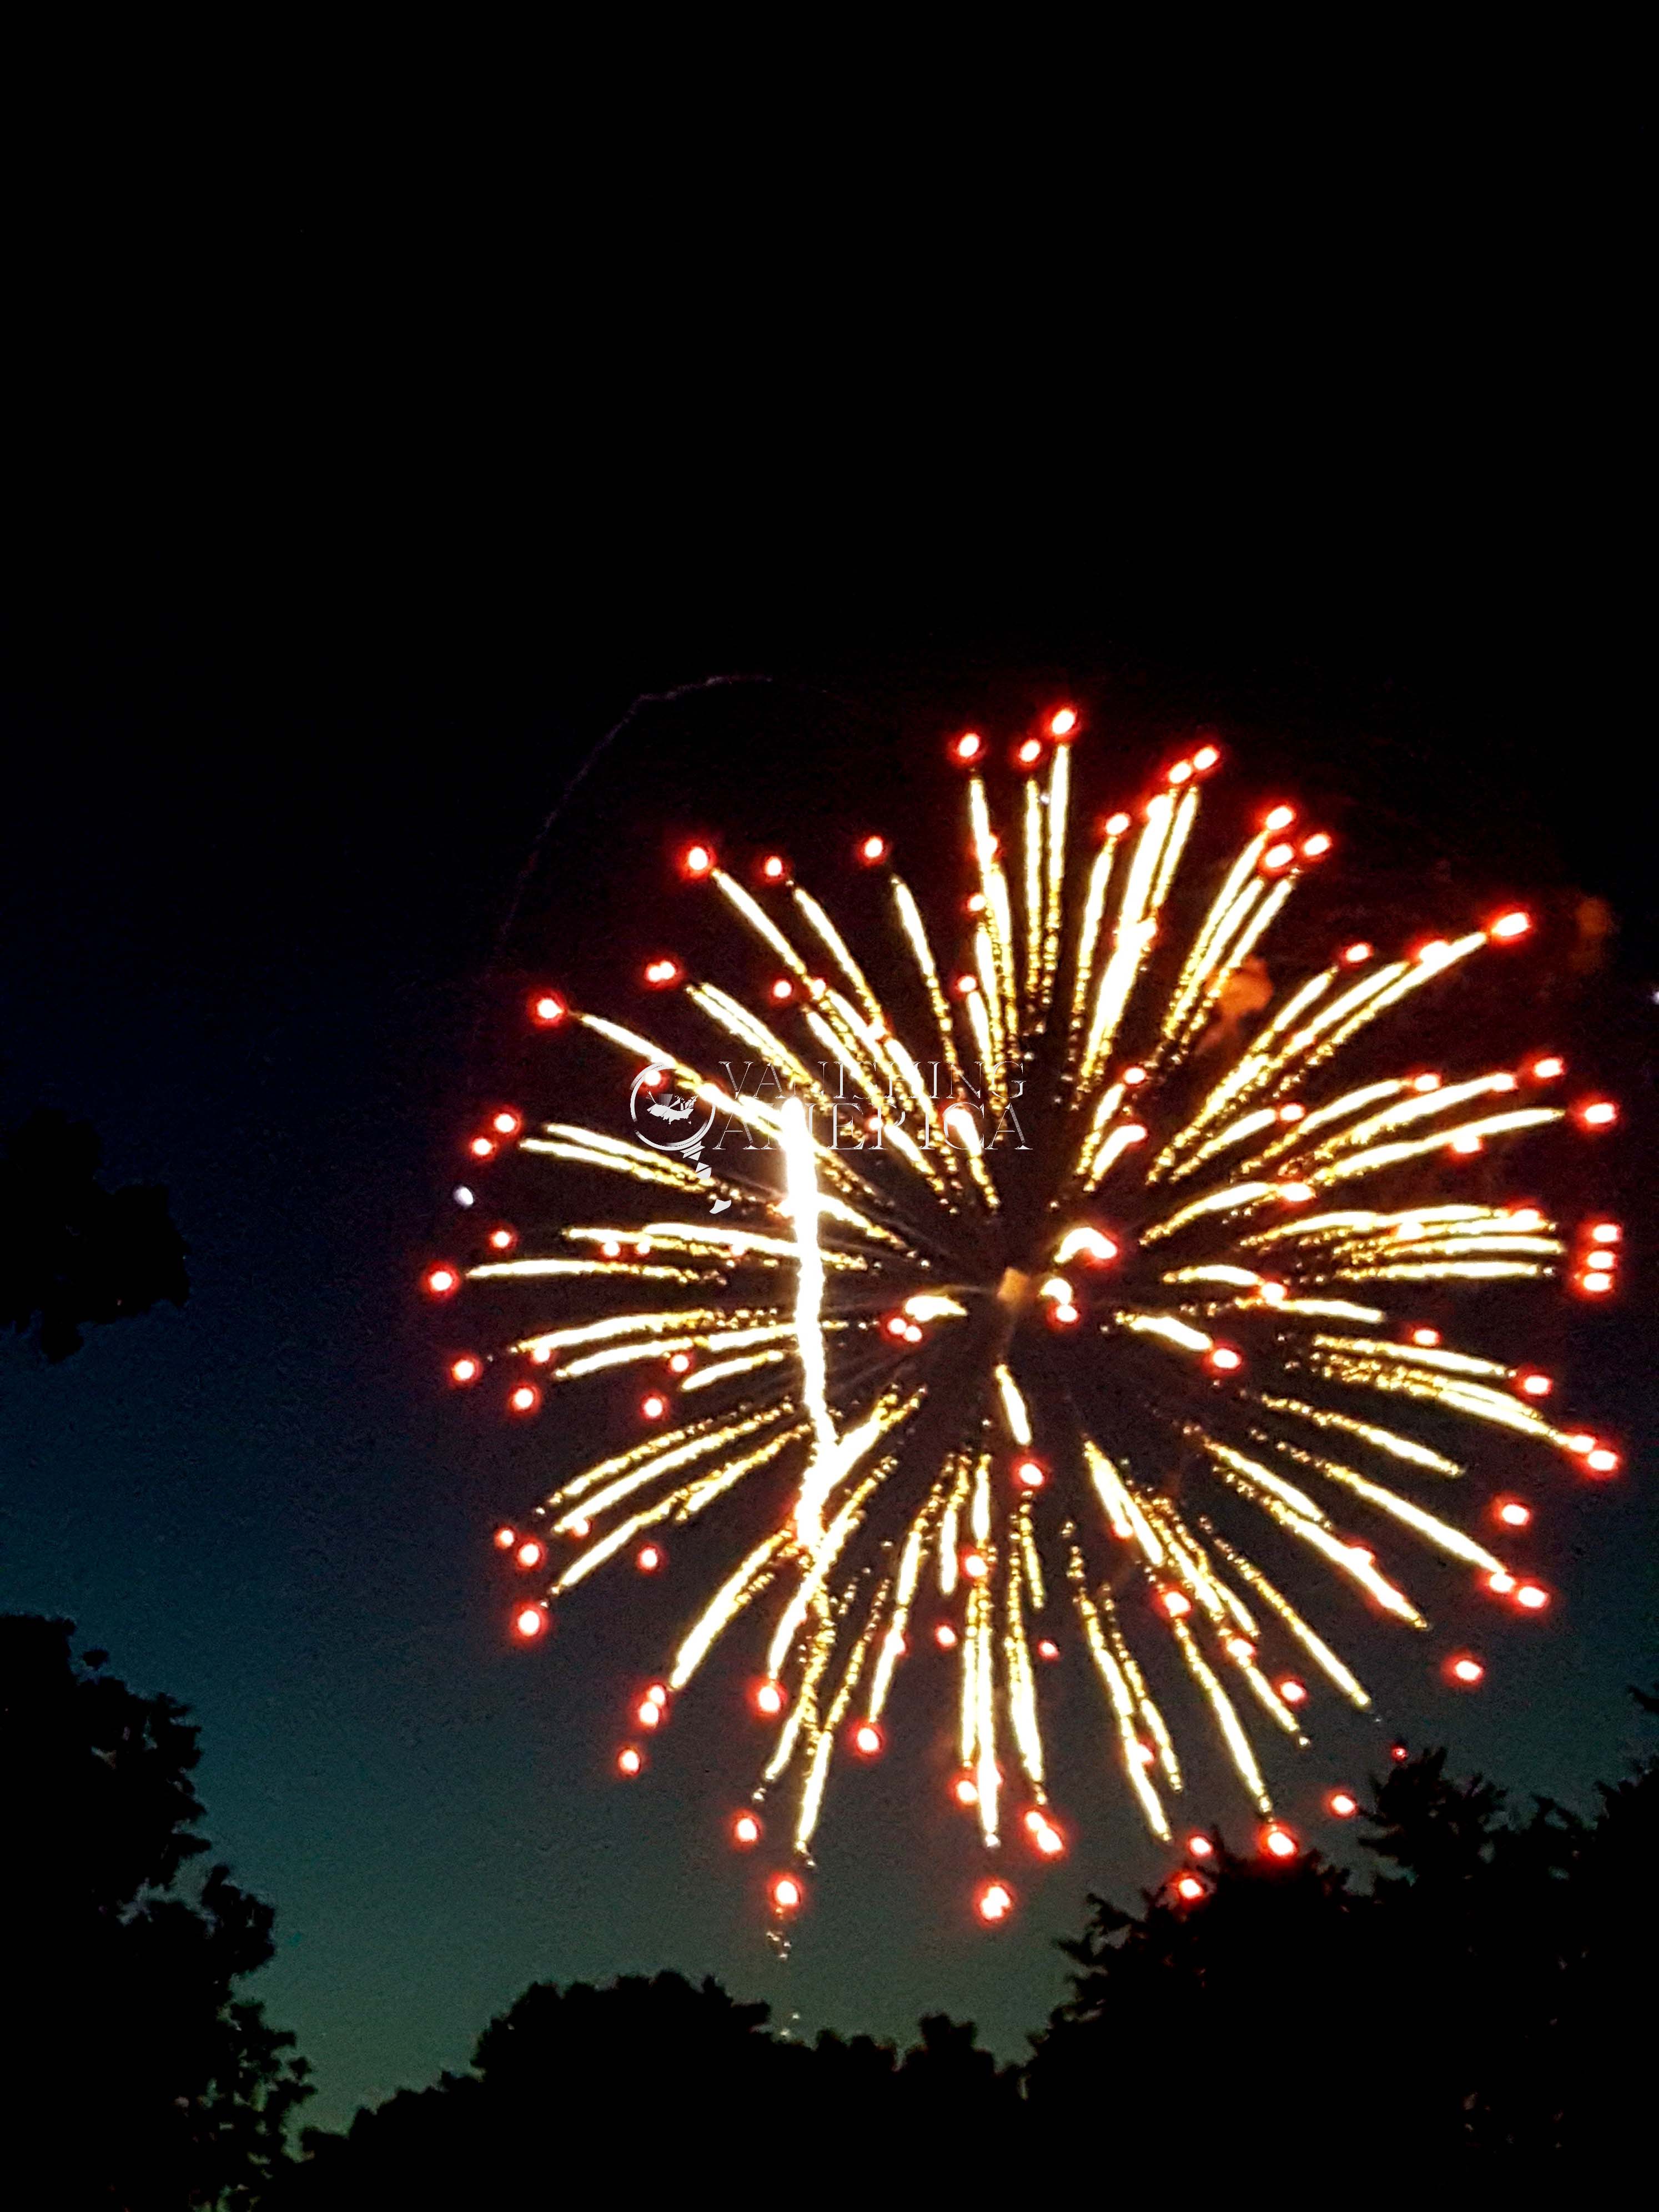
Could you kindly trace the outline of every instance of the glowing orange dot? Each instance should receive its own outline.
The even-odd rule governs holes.
[[[647,1543],[638,1551],[635,1557],[636,1568],[641,1571],[648,1573],[657,1571],[663,1564],[664,1554],[661,1547],[654,1543]]]
[[[1217,765],[1220,758],[1219,749],[1213,744],[1206,744],[1197,750],[1193,757],[1193,763],[1195,769],[1200,773],[1206,772]]]
[[[976,1785],[970,1778],[965,1776],[958,1778],[953,1785],[953,1794],[957,1802],[964,1808],[977,1805],[979,1794]]]
[[[921,1344],[924,1340],[924,1330],[918,1325],[912,1323],[907,1325],[904,1333],[905,1340],[913,1346]]]
[[[642,1417],[648,1420],[659,1419],[666,1410],[666,1401],[658,1393],[650,1393],[641,1401],[640,1410]]]
[[[686,876],[695,878],[704,876],[713,869],[714,855],[709,848],[702,843],[694,843],[686,849],[683,856],[682,865]]]
[[[978,757],[983,749],[983,740],[978,732],[969,732],[964,733],[955,741],[952,749],[955,757],[961,762],[969,763]]]
[[[476,1381],[482,1371],[483,1363],[475,1356],[465,1355],[453,1361],[449,1370],[452,1380],[458,1385],[465,1385]]]
[[[1013,1470],[1015,1481],[1023,1488],[1034,1491],[1042,1486],[1046,1480],[1045,1471],[1041,1463],[1034,1459],[1027,1458],[1017,1462]]]
[[[1308,1693],[1304,1684],[1296,1678],[1284,1678],[1277,1685],[1279,1694],[1285,1702],[1293,1705],[1305,1701]]]
[[[1078,724],[1078,716],[1075,711],[1068,707],[1057,710],[1052,716],[1048,725],[1050,734],[1057,739],[1062,739],[1072,734]]]
[[[1264,870],[1277,871],[1287,866],[1295,856],[1293,847],[1287,842],[1278,842],[1269,847],[1263,854],[1261,864]]]
[[[950,1623],[941,1622],[935,1626],[934,1635],[936,1643],[940,1649],[948,1650],[955,1648],[958,1640],[956,1631]]]
[[[1279,832],[1288,828],[1295,819],[1295,808],[1287,805],[1281,805],[1273,808],[1263,817],[1262,829],[1270,833]]]
[[[1144,1767],[1150,1768],[1155,1762],[1156,1754],[1152,1745],[1140,1740],[1133,1746],[1133,1757]]]
[[[1597,1295],[1607,1293],[1613,1288],[1613,1278],[1606,1273],[1589,1273],[1582,1277],[1582,1287],[1588,1294]]]
[[[599,1248],[602,1257],[607,1260],[615,1260],[620,1257],[622,1248],[618,1240],[608,1238],[601,1242]]]
[[[1523,911],[1515,910],[1503,915],[1488,927],[1488,937],[1500,940],[1510,940],[1516,939],[1528,932],[1532,926],[1531,916]]]
[[[1131,817],[1126,812],[1119,811],[1109,817],[1105,824],[1106,834],[1112,838],[1122,836],[1131,826]]]
[[[1054,1662],[1060,1658],[1059,1646],[1049,1638],[1040,1639],[1036,1648],[1039,1656],[1046,1662]]]
[[[1584,1127],[1595,1128],[1609,1127],[1618,1120],[1620,1108],[1611,1100],[1597,1100],[1588,1103],[1577,1109],[1577,1117]]]
[[[662,1717],[662,1708],[647,1698],[641,1701],[636,1711],[636,1718],[641,1725],[647,1729],[655,1729],[660,1723]]]
[[[1438,1346],[1442,1341],[1440,1332],[1431,1328],[1419,1327],[1410,1331],[1410,1341],[1416,1346],[1427,1348]]]
[[[1469,1131],[1457,1133],[1449,1141],[1449,1150],[1461,1156],[1471,1156],[1483,1150],[1483,1140],[1478,1133]]]
[[[1266,1853],[1281,1860],[1295,1856],[1297,1849],[1296,1838],[1289,1830],[1277,1823],[1271,1823],[1261,1832],[1261,1846]]]
[[[1304,1118],[1307,1109],[1298,1103],[1290,1103],[1280,1107],[1278,1110],[1279,1121],[1287,1123],[1294,1123]]]
[[[886,1333],[896,1339],[903,1340],[909,1324],[903,1314],[896,1314],[890,1316],[884,1324]]]
[[[1292,1181],[1279,1185],[1279,1195],[1285,1204],[1298,1205],[1308,1202],[1315,1194],[1312,1186],[1304,1182]]]
[[[757,1710],[765,1716],[775,1717],[782,1711],[785,1700],[781,1686],[775,1681],[766,1680],[757,1686],[753,1694],[753,1701]]]
[[[1442,963],[1450,953],[1450,945],[1443,939],[1430,941],[1420,947],[1415,956],[1419,964],[1437,965]]]
[[[1373,957],[1374,947],[1364,941],[1356,941],[1346,947],[1340,957],[1346,964],[1361,964]]]
[[[965,903],[968,912],[977,914],[983,912],[987,903],[985,895],[980,891],[969,895]]]
[[[1127,1144],[1137,1145],[1146,1140],[1147,1132],[1145,1125],[1136,1122],[1121,1125],[1121,1133]]]
[[[584,1540],[590,1533],[591,1524],[587,1519],[579,1516],[566,1523],[566,1531],[574,1540]]]
[[[1183,759],[1175,763],[1168,771],[1167,781],[1172,785],[1180,785],[1191,779],[1194,772],[1194,766],[1190,761]]]
[[[1549,1595],[1540,1585],[1524,1582],[1516,1591],[1516,1603],[1523,1609],[1536,1611],[1544,1609],[1549,1604]]]
[[[1442,1079],[1438,1073],[1429,1073],[1422,1074],[1412,1079],[1411,1087],[1413,1091],[1421,1095],[1427,1095],[1441,1087]]]
[[[1023,766],[1032,766],[1042,758],[1042,748],[1040,741],[1035,738],[1028,738],[1018,746],[1015,756],[1017,762]]]
[[[1158,1603],[1164,1613],[1172,1619],[1183,1617],[1191,1612],[1191,1601],[1183,1592],[1175,1589],[1168,1589],[1159,1594]]]
[[[1483,1679],[1485,1669],[1480,1662],[1468,1655],[1455,1658],[1449,1664],[1449,1672],[1453,1680],[1467,1686],[1473,1686]]]
[[[1534,1370],[1522,1373],[1518,1378],[1518,1387],[1522,1393],[1530,1397],[1541,1398],[1550,1395],[1553,1387],[1552,1378],[1543,1373]]]
[[[1206,1857],[1213,1854],[1214,1845],[1211,1838],[1200,1833],[1194,1833],[1187,1838],[1187,1846],[1189,1855],[1198,1857]]]
[[[515,1555],[516,1563],[522,1569],[529,1570],[539,1565],[545,1556],[544,1547],[538,1540],[529,1539],[518,1547]]]
[[[638,1775],[644,1766],[644,1755],[637,1747],[629,1745],[623,1747],[617,1756],[616,1763],[618,1771],[625,1777],[631,1778]]]
[[[518,1241],[516,1234],[510,1227],[501,1225],[491,1231],[487,1240],[490,1247],[495,1250],[503,1252],[512,1249]]]
[[[1565,1073],[1565,1061],[1559,1056],[1547,1055],[1534,1061],[1528,1072],[1534,1079],[1540,1081],[1547,1081],[1558,1079]]]
[[[1304,841],[1301,849],[1304,857],[1310,860],[1320,859],[1331,849],[1333,840],[1329,834],[1320,831]]]
[[[470,1155],[481,1160],[493,1157],[497,1148],[492,1139],[480,1135],[471,1139],[467,1147]]]
[[[801,1905],[803,1893],[801,1886],[796,1878],[785,1875],[775,1878],[770,1886],[770,1896],[775,1909],[781,1912],[793,1911]]]
[[[1252,1642],[1243,1636],[1234,1634],[1226,1639],[1226,1648],[1231,1655],[1243,1664],[1254,1659],[1255,1648]]]
[[[495,1530],[494,1540],[496,1547],[502,1550],[511,1550],[518,1540],[516,1530],[509,1526],[501,1526]]]
[[[1210,1364],[1220,1371],[1233,1371],[1243,1364],[1243,1355],[1231,1346],[1219,1345],[1213,1347],[1209,1355]]]
[[[995,1924],[1005,1919],[1012,1909],[1013,1899],[1012,1892],[1005,1883],[996,1881],[984,1885],[977,1893],[976,1910],[981,1920],[990,1924]]]
[[[1080,1319],[1080,1311],[1076,1305],[1068,1302],[1060,1302],[1051,1306],[1049,1316],[1052,1325],[1060,1328],[1068,1328],[1075,1325]]]
[[[540,1404],[540,1392],[534,1385],[520,1384],[509,1394],[508,1404],[514,1413],[523,1415],[534,1412]]]
[[[1497,1518],[1505,1526],[1518,1528],[1528,1525],[1533,1516],[1530,1509],[1519,1501],[1508,1500],[1500,1503],[1497,1508]]]
[[[1608,1448],[1598,1446],[1585,1454],[1585,1466],[1598,1474],[1610,1474],[1617,1470],[1620,1463],[1619,1455]]]
[[[754,1815],[745,1813],[737,1815],[732,1825],[732,1833],[734,1842],[743,1848],[750,1848],[759,1840],[762,1832],[760,1824]]]
[[[766,880],[774,882],[781,880],[787,873],[787,865],[782,856],[776,854],[768,855],[762,864],[761,873]]]
[[[1055,1856],[1062,1855],[1065,1850],[1065,1838],[1057,1828],[1046,1821],[1041,1823],[1032,1830],[1033,1840],[1037,1850],[1046,1856]]]
[[[883,1737],[880,1729],[873,1723],[865,1722],[855,1729],[854,1736],[854,1747],[860,1754],[866,1757],[874,1757],[883,1749]]]
[[[1145,1083],[1148,1078],[1148,1072],[1145,1066],[1136,1064],[1125,1068],[1122,1076],[1122,1080],[1126,1086],[1133,1087]]]
[[[1326,1801],[1328,1810],[1338,1818],[1346,1819],[1352,1817],[1358,1810],[1358,1802],[1349,1791],[1338,1790],[1330,1793]]]
[[[1185,1902],[1193,1903],[1201,1899],[1206,1895],[1206,1884],[1198,1875],[1188,1874],[1178,1877],[1174,1886],[1177,1895]]]
[[[1622,1231],[1619,1224],[1608,1220],[1590,1224],[1588,1232],[1590,1241],[1595,1244],[1607,1245],[1616,1244],[1621,1241]]]
[[[553,1026],[564,1018],[567,1010],[565,1004],[558,995],[550,992],[543,992],[532,995],[529,1001],[529,1010],[532,1019],[540,1026]]]
[[[976,1581],[985,1579],[988,1571],[987,1562],[982,1555],[975,1551],[970,1550],[963,1554],[961,1561],[961,1571],[968,1580]]]
[[[859,848],[859,856],[867,865],[878,864],[886,854],[889,849],[887,841],[880,836],[872,835],[863,840]]]
[[[540,1636],[548,1625],[545,1609],[538,1606],[523,1607],[515,1614],[514,1626],[517,1633],[525,1639],[531,1640]]]
[[[1506,1595],[1516,1589],[1516,1578],[1501,1568],[1492,1571],[1486,1578],[1486,1587],[1497,1595]]]

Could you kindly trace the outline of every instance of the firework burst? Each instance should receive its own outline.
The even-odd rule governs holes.
[[[888,878],[892,933],[864,963],[781,855],[759,857],[749,888],[703,843],[682,860],[771,971],[748,1002],[664,956],[641,979],[692,1011],[676,1043],[539,991],[529,1012],[560,1052],[579,1039],[616,1055],[634,1133],[494,1113],[468,1146],[480,1167],[506,1151],[615,1195],[601,1220],[566,1218],[542,1252],[500,1224],[473,1265],[436,1263],[425,1279],[433,1297],[517,1288],[556,1302],[509,1344],[453,1357],[453,1382],[476,1389],[496,1373],[513,1414],[555,1413],[587,1377],[638,1379],[641,1436],[560,1482],[500,1549],[546,1586],[514,1610],[519,1635],[541,1637],[556,1604],[608,1564],[660,1571],[670,1532],[758,1489],[769,1505],[759,1541],[733,1541],[617,1754],[625,1776],[741,1614],[762,1607],[769,1639],[752,1704],[775,1732],[732,1841],[751,1847],[781,1796],[793,1851],[808,1855],[837,1756],[878,1757],[886,1710],[919,1639],[954,1655],[955,1796],[993,1847],[1011,1834],[1049,1857],[1066,1842],[1052,1806],[1041,1678],[1065,1643],[1097,1675],[1108,1743],[1139,1817],[1166,1844],[1183,1781],[1177,1729],[1212,1728],[1273,1854],[1297,1848],[1275,1814],[1268,1773],[1323,1695],[1370,1710],[1364,1682],[1304,1608],[1428,1632],[1408,1544],[1524,1615],[1551,1595],[1502,1550],[1534,1516],[1513,1492],[1453,1510],[1483,1431],[1525,1455],[1606,1475],[1618,1455],[1597,1437],[1555,1425],[1547,1375],[1449,1340],[1401,1301],[1560,1276],[1590,1297],[1613,1284],[1619,1225],[1588,1223],[1571,1239],[1540,1206],[1446,1194],[1467,1162],[1570,1115],[1590,1133],[1617,1119],[1610,1100],[1562,1101],[1559,1058],[1453,1073],[1378,1069],[1375,1047],[1462,964],[1528,936],[1523,912],[1390,955],[1356,942],[1275,995],[1257,950],[1331,837],[1278,805],[1223,860],[1191,859],[1213,745],[1175,763],[1152,800],[1079,838],[1071,787],[1076,715],[1063,709],[1017,746],[1018,813],[998,823],[975,732],[950,747],[968,782],[965,908],[939,933],[874,834],[854,857]],[[1473,1687],[1485,1662],[1461,1648],[1441,1655],[1448,1682]],[[1002,1878],[977,1893],[980,1917],[1001,1921],[1014,1897]],[[768,1886],[780,1917],[804,1901],[798,1872]]]

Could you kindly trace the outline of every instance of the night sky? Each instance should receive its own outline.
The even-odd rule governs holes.
[[[479,2027],[529,1981],[678,1966],[817,2024],[901,2034],[925,2008],[970,2014],[1010,2054],[1063,1992],[1051,1937],[1077,1926],[1087,1888],[1126,1897],[1161,1870],[1109,1785],[1061,1782],[1082,1832],[1062,1872],[1025,1879],[1018,1926],[988,1942],[965,1922],[971,1856],[916,1789],[938,1692],[898,1696],[892,1754],[832,1797],[796,1959],[780,1970],[762,1944],[752,1867],[722,1849],[717,1823],[747,1785],[755,1746],[726,1668],[675,1723],[646,1784],[623,1789],[606,1771],[625,1692],[654,1667],[696,1583],[599,1578],[545,1650],[509,1649],[489,1527],[545,1486],[552,1428],[509,1428],[438,1385],[445,1335],[412,1285],[453,1232],[443,1200],[477,1106],[526,1080],[555,1108],[557,1073],[527,1075],[514,1018],[528,975],[587,987],[695,929],[664,856],[685,830],[777,841],[834,892],[853,830],[873,823],[917,854],[957,836],[939,743],[964,720],[1000,735],[1063,697],[1087,716],[1079,772],[1103,802],[1132,798],[1166,743],[1212,724],[1230,755],[1216,813],[1288,790],[1332,822],[1370,924],[1510,894],[1534,899],[1548,926],[1515,969],[1512,1049],[1555,1042],[1626,1100],[1625,1129],[1596,1158],[1633,1233],[1632,1288],[1594,1331],[1547,1324],[1579,1403],[1630,1445],[1627,1474],[1590,1498],[1568,1489],[1541,1556],[1562,1597],[1549,1621],[1491,1632],[1489,1689],[1457,1701],[1373,1636],[1363,1650],[1400,1729],[1515,1785],[1580,1800],[1632,1747],[1626,1683],[1650,1679],[1654,1505],[1640,1463],[1653,1375],[1638,1167],[1651,1144],[1656,964],[1647,777],[1634,768],[1638,697],[1622,647],[1620,588],[1571,495],[1506,472],[1497,448],[1431,503],[1390,452],[1298,489],[1169,479],[1156,535],[1126,516],[1108,470],[1043,477],[1042,495],[939,504],[907,483],[836,485],[831,465],[723,484],[713,463],[646,491],[635,454],[607,496],[574,513],[544,466],[530,489],[432,500],[417,462],[330,492],[287,423],[258,462],[158,524],[166,471],[59,510],[13,608],[0,708],[10,780],[3,821],[5,1115],[58,1104],[96,1124],[112,1179],[163,1181],[191,1254],[188,1306],[100,1332],[59,1370],[4,1352],[3,1604],[71,1614],[128,1680],[186,1699],[203,1725],[208,1831],[242,1880],[277,1905],[279,1954],[257,1990],[319,2069],[319,2120],[464,2062]],[[1583,894],[1606,897],[1620,923],[1607,963],[1585,988],[1547,992]],[[641,710],[544,836],[572,775],[638,696],[726,675],[767,678]],[[1382,1737],[1333,1725],[1292,1794],[1373,1765]],[[1085,1770],[1098,1741],[1067,1708],[1067,1763]]]

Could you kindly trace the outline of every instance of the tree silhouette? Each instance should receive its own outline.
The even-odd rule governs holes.
[[[181,1306],[188,1293],[184,1245],[168,1214],[166,1190],[137,1184],[109,1192],[98,1181],[100,1145],[90,1126],[45,1109],[35,1113],[0,1141],[0,1322],[23,1334],[37,1325],[41,1351],[53,1363],[70,1356],[82,1346],[81,1323],[113,1322],[148,1311],[161,1298]]]
[[[1060,1946],[1079,1968],[1025,2071],[1026,2105],[1037,2141],[1073,2144],[1108,2092],[1149,2175],[1170,2174],[1172,2148],[1200,2135],[1236,2174],[1271,2168],[1342,2172],[1362,2145],[1382,2145],[1402,2172],[1437,2161],[1524,2172],[1539,2158],[1599,2159],[1641,2138],[1652,2065],[1650,2037],[1636,2027],[1632,2002],[1659,1971],[1659,1913],[1651,1873],[1659,1852],[1659,1759],[1644,1759],[1621,1784],[1601,1786],[1599,1814],[1589,1821],[1544,1799],[1521,1821],[1505,1819],[1504,1793],[1486,1781],[1449,1778],[1444,1752],[1430,1751],[1375,1781],[1364,1844],[1384,1869],[1366,1889],[1312,1851],[1283,1863],[1218,1850],[1202,1899],[1184,1905],[1170,1888],[1147,1896],[1138,1916],[1093,1897],[1085,1935]],[[1659,1699],[1637,1693],[1644,1711],[1659,1712]]]
[[[253,2203],[283,2153],[285,2115],[307,2094],[305,2062],[286,2056],[294,2039],[267,2026],[260,2006],[237,1999],[235,1986],[271,1956],[271,1909],[234,1884],[223,1865],[196,1869],[209,1844],[195,1829],[203,1812],[190,1778],[199,1756],[197,1730],[169,1697],[143,1698],[102,1672],[105,1654],[71,1658],[70,1621],[0,1615],[0,1768],[6,1778],[9,1814],[0,1827],[0,1934],[9,2039],[7,2166],[40,2175],[38,2203],[130,2211]]]
[[[359,2113],[344,2137],[308,2130],[304,2164],[290,2170],[269,2202],[324,2211],[408,2201],[462,2204],[504,2191],[548,2194],[553,2184],[601,2185],[629,2200],[655,2191],[705,2195],[751,2175],[773,2173],[814,2202],[833,2175],[852,2190],[896,2171],[937,2172],[940,2156],[970,2143],[981,2176],[1002,2169],[1018,2116],[1018,2076],[976,2046],[974,2027],[933,2015],[921,2023],[922,2041],[902,2057],[891,2045],[823,2033],[811,2045],[769,2033],[769,2006],[736,2001],[717,1983],[665,1972],[606,1984],[532,1985],[479,2037],[471,2071]]]
[[[1587,2173],[1643,2139],[1652,2060],[1639,2021],[1659,1962],[1652,1869],[1659,1841],[1659,1758],[1641,1760],[1585,1820],[1543,1800],[1516,1821],[1492,1784],[1449,1778],[1444,1753],[1430,1751],[1376,1779],[1363,1842],[1378,1869],[1368,1884],[1312,1850],[1283,1861],[1216,1848],[1195,1901],[1166,1884],[1131,1912],[1095,1896],[1083,1934],[1059,1946],[1073,1965],[1072,1996],[1055,2010],[1024,2069],[1000,2066],[968,2025],[927,2016],[913,2048],[822,2033],[811,2045],[769,2032],[767,2008],[675,1975],[530,1989],[479,2038],[472,2069],[359,2113],[344,2136],[308,2131],[304,2160],[286,2169],[266,2201],[283,2212],[339,2212],[371,2204],[537,2202],[562,2187],[620,2194],[752,2192],[769,2181],[809,2203],[923,2187],[977,2194],[1009,2182],[1048,2197],[1139,2184],[1156,2196],[1231,2197],[1304,2178],[1342,2187],[1449,2185],[1460,2174]],[[1637,1693],[1644,1711],[1659,1717],[1659,1697]]]

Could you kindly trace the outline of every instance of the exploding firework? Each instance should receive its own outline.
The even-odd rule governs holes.
[[[1535,1613],[1549,1593],[1496,1550],[1535,1517],[1512,1493],[1454,1517],[1443,1505],[1489,1438],[1595,1475],[1620,1463],[1599,1437],[1555,1424],[1547,1375],[1451,1341],[1400,1301],[1558,1277],[1592,1297],[1615,1281],[1620,1228],[1602,1219],[1566,1233],[1540,1206],[1451,1195],[1472,1157],[1568,1117],[1592,1133],[1617,1120],[1611,1100],[1559,1103],[1559,1057],[1443,1074],[1375,1055],[1462,964],[1528,934],[1523,912],[1390,955],[1354,942],[1275,995],[1257,949],[1332,839],[1274,806],[1230,855],[1190,860],[1213,745],[1175,763],[1151,802],[1078,836],[1068,708],[1015,748],[1021,799],[1012,824],[994,817],[978,732],[950,747],[968,777],[965,904],[944,942],[875,832],[850,857],[887,878],[892,935],[861,958],[781,854],[757,856],[751,890],[702,842],[681,863],[747,939],[748,1000],[662,956],[641,981],[690,1009],[675,1043],[538,991],[528,1012],[556,1052],[580,1040],[617,1056],[633,1134],[492,1110],[465,1146],[475,1171],[503,1152],[614,1196],[606,1218],[572,1220],[565,1195],[545,1250],[505,1224],[489,1228],[477,1263],[434,1262],[425,1280],[434,1298],[514,1288],[557,1303],[498,1352],[451,1354],[451,1379],[476,1390],[495,1367],[511,1414],[550,1416],[590,1377],[636,1384],[640,1435],[562,1479],[521,1531],[495,1532],[503,1557],[551,1579],[510,1615],[521,1638],[540,1639],[563,1600],[606,1565],[665,1571],[671,1532],[745,1497],[752,1507],[628,1729],[656,1730],[749,1608],[763,1609],[769,1640],[750,1705],[775,1730],[751,1802],[781,1796],[794,1852],[808,1855],[836,1755],[880,1757],[885,1711],[913,1650],[952,1653],[953,1796],[993,1846],[1008,1832],[1045,1857],[1066,1846],[1051,1802],[1042,1674],[1066,1644],[1097,1678],[1108,1743],[1146,1826],[1169,1844],[1186,1727],[1212,1728],[1273,1856],[1297,1848],[1273,1806],[1266,1746],[1297,1745],[1321,1698],[1370,1708],[1365,1684],[1308,1613],[1431,1628],[1390,1549],[1419,1546],[1491,1599]],[[1437,1661],[1449,1686],[1474,1688],[1486,1663],[1462,1647]],[[768,1882],[774,1914],[797,1911],[805,1885],[782,1874]],[[977,1893],[980,1917],[1001,1921],[1014,1895],[1001,1879]],[[732,1833],[746,1848],[763,1830],[744,1812]],[[730,1079],[733,1045],[761,1081]],[[624,1775],[645,1764],[632,1741],[616,1755]]]

